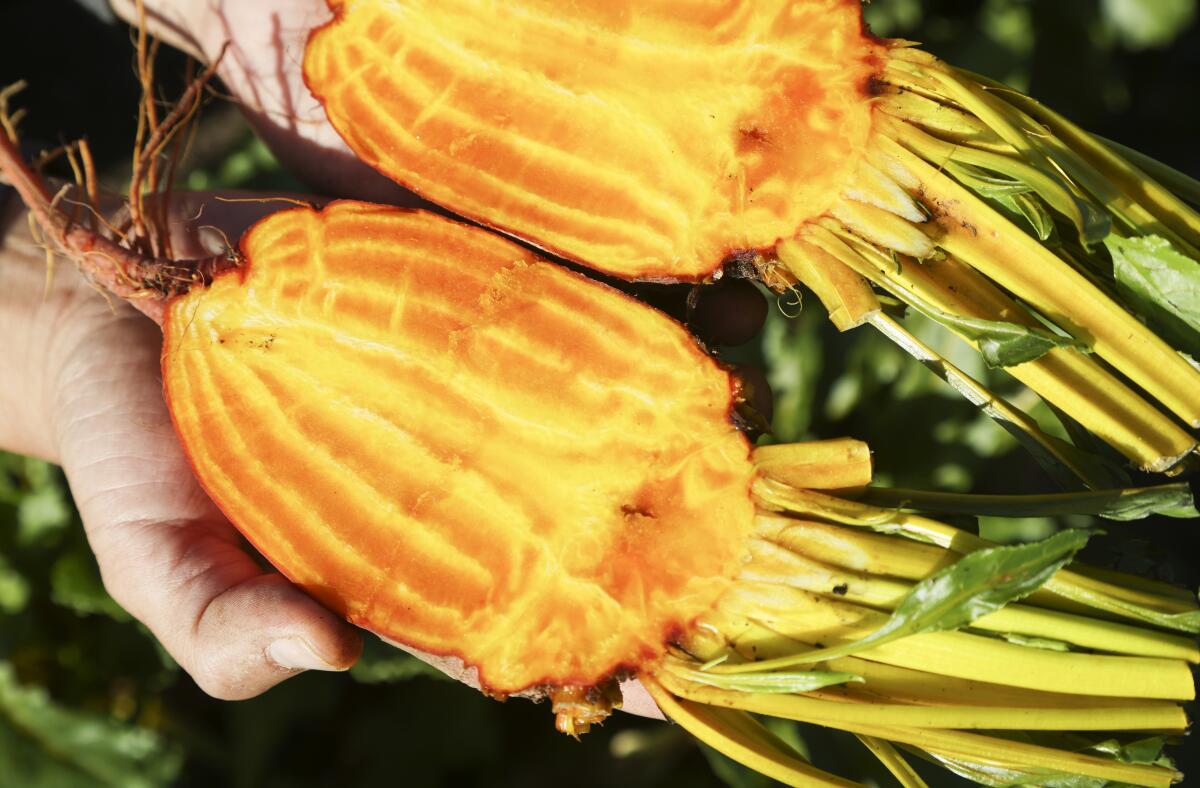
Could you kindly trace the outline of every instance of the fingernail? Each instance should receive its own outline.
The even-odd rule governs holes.
[[[289,637],[274,641],[266,648],[266,655],[269,660],[281,668],[288,670],[305,670],[340,671],[345,669],[336,667],[320,657],[304,639],[299,637]]]

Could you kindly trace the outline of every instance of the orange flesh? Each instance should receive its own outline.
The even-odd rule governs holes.
[[[703,280],[733,251],[769,247],[830,207],[858,162],[871,129],[870,83],[883,50],[863,33],[859,0],[618,0],[582,4],[547,0],[330,0],[338,17],[311,36],[304,63],[306,80],[340,133],[360,157],[391,177],[444,206],[604,271],[630,279]]]
[[[678,324],[626,296],[547,262],[502,238],[425,213],[341,201],[319,212],[302,208],[275,214],[254,227],[241,242],[248,266],[172,302],[164,325],[166,394],[176,426],[202,484],[231,520],[288,577],[358,624],[424,651],[461,657],[493,692],[510,693],[541,685],[593,684],[620,668],[638,669],[661,656],[666,639],[712,605],[737,567],[752,520],[748,443],[730,423],[731,381]]]

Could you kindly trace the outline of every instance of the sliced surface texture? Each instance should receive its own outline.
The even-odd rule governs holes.
[[[871,130],[871,86],[884,50],[863,33],[859,0],[667,0],[572,3],[541,0],[330,0],[337,18],[311,36],[303,67],[309,86],[325,106],[331,121],[361,159],[441,205],[609,273],[632,279],[704,279],[733,251],[769,247],[830,207],[857,166]]]
[[[618,292],[549,263],[500,237],[429,214],[341,201],[319,212],[300,208],[275,214],[254,227],[241,242],[247,265],[172,303],[165,325],[165,390],[178,431],[204,487],[244,534],[291,579],[356,623],[424,651],[461,657],[493,692],[509,693],[543,685],[593,684],[620,667],[639,668],[662,654],[664,640],[713,604],[742,558],[753,515],[748,489],[753,471],[746,441],[730,422],[731,380],[674,321]]]

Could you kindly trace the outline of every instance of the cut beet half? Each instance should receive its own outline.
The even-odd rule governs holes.
[[[339,21],[313,34],[304,67],[310,85],[356,153],[379,170],[458,212],[620,277],[643,279],[696,280],[709,277],[731,250],[767,247],[830,208],[861,158],[872,123],[868,87],[884,48],[863,36],[857,0],[809,2],[697,3],[422,2],[333,2]]]
[[[426,652],[462,657],[489,691],[504,695],[543,685],[594,685],[619,670],[638,671],[662,657],[666,640],[714,603],[742,558],[753,515],[749,445],[730,421],[736,385],[681,326],[620,292],[544,261],[505,239],[433,215],[341,201],[320,211],[300,209],[273,214],[242,239],[245,266],[171,303],[164,326],[166,395],[179,433],[205,489],[246,536],[292,580],[357,624]]]

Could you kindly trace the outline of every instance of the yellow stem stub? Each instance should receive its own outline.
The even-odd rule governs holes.
[[[752,459],[760,473],[791,486],[846,494],[862,490],[872,480],[872,462],[870,449],[866,443],[852,439],[834,439],[824,441],[760,446],[753,451]]]

